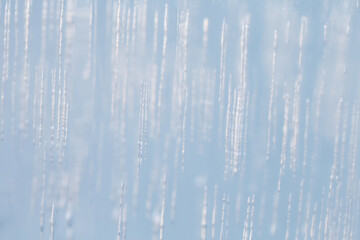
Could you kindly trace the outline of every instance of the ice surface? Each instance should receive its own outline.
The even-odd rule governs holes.
[[[359,172],[360,94],[360,13],[358,0],[325,1],[271,0],[256,1],[236,0],[167,1],[127,0],[0,0],[0,239],[277,239],[360,239],[360,177]]]

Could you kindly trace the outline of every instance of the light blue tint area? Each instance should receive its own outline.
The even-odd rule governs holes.
[[[359,176],[360,104],[359,100],[360,50],[360,13],[358,0],[325,1],[269,1],[202,0],[198,1],[94,0],[0,0],[0,239],[245,239],[360,239],[360,180]]]

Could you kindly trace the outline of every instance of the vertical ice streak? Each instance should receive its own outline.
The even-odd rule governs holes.
[[[66,118],[67,110],[66,112],[67,106],[67,81],[68,75],[66,71],[64,71],[63,84],[62,99],[61,118],[61,133],[59,141],[59,146],[60,156],[59,158],[60,162],[63,160],[65,140],[66,124]]]
[[[228,240],[229,221],[230,209],[230,203],[229,205],[230,201],[229,194],[227,195],[226,206],[226,216],[225,231],[225,240]]]
[[[286,230],[285,239],[288,240],[290,235],[290,226],[291,210],[292,195],[290,192],[288,199],[288,211],[286,225]]]
[[[233,144],[232,149],[234,153],[232,160],[232,170],[231,168],[233,174],[237,174],[239,168],[239,164],[242,154],[241,145],[242,147],[244,128],[244,112],[245,100],[247,89],[246,85],[247,75],[247,51],[248,41],[249,17],[245,17],[241,25],[241,41],[240,46],[241,48],[239,82],[237,90],[237,96],[234,100],[234,110],[236,105],[236,110],[233,116],[234,116]],[[236,98],[236,104],[235,102]]]
[[[292,120],[293,130],[294,128],[292,138],[290,144],[290,156],[291,154],[290,168],[295,176],[296,173],[296,167],[297,163],[296,163],[298,156],[298,147],[299,123],[300,99],[301,89],[303,78],[303,63],[302,65],[303,60],[304,42],[307,32],[307,21],[308,21],[306,17],[302,17],[301,22],[299,45],[300,50],[299,53],[299,60],[298,64],[299,74],[295,82],[294,92],[293,109]]]
[[[271,133],[272,118],[273,114],[272,110],[273,106],[274,98],[275,78],[276,61],[277,47],[278,41],[277,43],[278,34],[276,30],[274,32],[273,48],[272,65],[271,85],[270,92],[270,97],[268,115],[268,130],[267,134],[268,138],[267,141],[266,160],[268,161],[270,157],[270,151]]]
[[[121,240],[122,233],[121,224],[122,218],[121,213],[119,216],[118,223],[117,238],[117,240]]]
[[[185,146],[186,140],[185,142],[186,134],[186,124],[187,114],[188,96],[188,92],[186,86],[185,89],[185,97],[184,110],[183,114],[182,131],[182,152],[181,156],[182,162],[181,169],[182,173],[184,173],[185,163]]]
[[[308,198],[306,210],[306,217],[304,225],[304,240],[307,240],[308,238],[309,233],[310,219],[310,207],[311,209],[310,205],[311,203],[310,199],[311,201],[310,192],[308,195]],[[328,239],[325,236],[324,240]]]
[[[90,1],[89,12],[88,31],[89,31],[88,40],[88,56],[87,64],[84,70],[84,78],[86,79],[90,78],[91,70],[93,67],[93,58],[92,60],[93,54],[93,44],[94,46],[93,39],[94,32],[93,28],[94,22],[93,6],[93,2],[92,0]]]
[[[302,213],[303,197],[303,193],[304,179],[303,177],[300,183],[299,198],[299,199],[297,215],[297,223],[295,233],[295,240],[298,240],[299,238],[300,231],[301,225]]]
[[[249,111],[249,107],[250,95],[248,92],[247,94],[245,108],[246,109],[244,115],[245,120],[244,127],[243,147],[243,157],[241,167],[240,177],[243,178],[246,166],[247,154],[247,139],[248,125]]]
[[[225,210],[226,203],[225,192],[223,195],[222,203],[223,202],[222,206],[221,221],[220,235],[219,239],[222,240],[223,238],[224,226]]]
[[[113,122],[115,131],[115,136],[118,136],[119,120],[119,112],[118,108],[119,108],[118,104],[119,98],[118,94],[119,88],[120,83],[119,82],[121,68],[120,67],[120,40],[121,34],[120,30],[121,20],[121,0],[117,0],[117,9],[115,29],[115,43],[114,48],[115,56],[114,54],[113,64],[112,68],[113,72],[111,92],[111,117],[113,118]],[[93,15],[91,10],[90,17],[90,24],[91,26],[93,19]],[[88,64],[90,64],[89,68],[93,67],[90,59]],[[92,44],[92,40],[91,35],[89,39],[90,43],[88,44]],[[90,26],[90,34],[92,35],[92,27]],[[91,4],[91,8],[93,7]],[[121,31],[124,32],[124,30]]]
[[[133,12],[132,17],[133,17],[132,21],[131,38],[131,54],[133,57],[135,52],[136,36],[136,31],[137,21],[138,5],[136,1],[133,7]]]
[[[147,213],[148,216],[151,216],[152,212],[151,211],[152,203],[152,199],[154,190],[156,183],[157,177],[156,179],[157,173],[157,171],[153,169],[150,178],[148,188],[148,192],[146,201],[145,206]]]
[[[12,231],[21,217],[38,224],[41,239],[84,237],[88,235],[98,239],[100,228],[119,240],[151,238],[156,239],[177,238],[226,239],[266,239],[270,238],[301,239],[359,239],[360,206],[359,149],[360,107],[356,77],[360,71],[356,68],[358,25],[357,18],[358,0],[304,5],[291,1],[267,4],[260,13],[251,2],[245,4],[234,1],[184,1],[156,3],[145,0],[84,0],[41,0],[0,0],[0,139],[0,175],[4,180],[0,192],[0,238],[39,237],[29,224],[24,224],[21,232]],[[83,221],[90,226],[96,222],[97,229],[81,229]],[[196,231],[180,232],[194,223]],[[200,204],[195,204],[199,189],[204,191],[200,197]],[[11,207],[21,204],[21,215]],[[130,187],[131,196],[127,196],[124,183]],[[250,30],[250,18],[255,28]]]
[[[63,143],[64,151],[67,145],[68,130],[69,116],[69,102],[67,102],[66,105],[65,116],[65,120],[64,125],[65,129],[63,139]]]
[[[10,43],[9,44],[10,33],[9,35],[10,29],[10,19],[11,7],[10,2],[6,1],[5,3],[4,18],[3,49],[3,64],[1,82],[1,91],[0,96],[1,100],[0,109],[0,119],[1,117],[0,124],[0,139],[2,140],[4,137],[5,114],[5,109],[4,111],[5,103],[4,105],[5,99],[5,84],[8,80],[9,76],[9,53],[10,47],[9,49]]]
[[[126,32],[124,32],[125,36],[124,37],[124,45],[126,54],[129,54],[130,50],[129,43],[130,45],[130,39],[131,29],[130,31],[131,25],[131,19],[132,21],[131,14],[131,9],[130,6],[127,10],[126,21]],[[129,61],[128,58],[127,61]]]
[[[325,210],[324,211],[325,203],[324,205],[325,197],[325,193],[324,188],[323,188],[321,200],[321,208],[319,221],[318,228],[318,240],[320,240],[322,235],[323,221],[324,212]]]
[[[177,177],[176,172],[174,178],[173,183],[174,181],[173,186],[171,197],[171,214],[170,212],[171,221],[174,222],[175,220],[175,214],[176,204],[177,188]],[[177,167],[176,170],[174,171],[177,171]]]
[[[205,185],[204,191],[204,195],[203,206],[202,212],[201,229],[201,239],[204,240],[206,239],[207,223],[207,188]]]
[[[342,113],[342,99],[340,99],[338,103],[336,115],[335,137],[334,142],[333,164],[332,166],[330,178],[330,182],[328,196],[328,202],[332,197],[334,193],[333,186],[335,183],[338,177],[338,152],[340,133],[340,120]]]
[[[143,152],[143,123],[144,105],[144,99],[143,101],[144,95],[144,86],[142,83],[141,90],[140,98],[139,111],[139,121],[138,126],[139,130],[138,145],[138,154],[137,173],[137,179],[139,179],[140,175],[140,167],[142,162]]]
[[[13,19],[14,23],[14,51],[13,58],[14,56],[13,67],[13,71],[11,83],[12,83],[11,88],[11,134],[14,135],[15,133],[15,103],[16,97],[15,99],[16,87],[16,83],[15,79],[17,78],[18,64],[18,0],[15,0],[14,11],[14,15]]]
[[[242,196],[240,192],[237,193],[236,202],[236,223],[239,223],[240,219],[239,221],[240,217],[240,212],[241,206]]]
[[[234,146],[235,144],[235,142],[237,126],[235,123],[237,119],[238,119],[236,115],[237,111],[236,110],[238,98],[237,96],[238,92],[236,89],[234,89],[233,94],[232,105],[230,129],[230,134],[229,145],[230,143],[229,151],[230,155],[229,157],[228,168],[226,168],[224,169],[229,171],[233,170],[234,164],[234,156],[237,150]],[[228,175],[225,175],[225,180],[227,176]]]
[[[117,8],[116,23],[116,27],[115,48],[115,57],[113,69],[113,76],[111,92],[112,91],[111,97],[112,95],[111,102],[111,116],[114,117],[115,107],[115,95],[117,87],[118,82],[118,78],[119,58],[119,54],[120,34],[120,26],[121,0],[118,0],[117,3]],[[92,20],[92,15],[90,15],[91,17]]]
[[[207,53],[208,39],[208,28],[209,22],[208,18],[204,18],[203,25],[203,45],[202,43],[203,47],[202,62],[205,62],[207,57]]]
[[[299,58],[298,67],[301,72],[302,72],[303,67],[302,65],[303,59],[304,43],[305,38],[307,33],[307,27],[308,21],[307,17],[304,17],[304,15],[301,19],[301,27],[300,32],[299,45],[300,49]]]
[[[125,186],[124,182],[121,182],[120,191],[119,213],[118,218],[118,225],[117,236],[117,240],[121,240],[124,233],[123,234],[122,228],[124,224],[124,215],[127,213],[123,210],[125,210],[124,196],[125,192]]]
[[[53,202],[51,210],[50,229],[50,240],[54,240],[54,215],[55,205]]]
[[[147,137],[148,133],[147,135],[148,109],[148,89],[147,84],[145,81],[142,85],[141,89],[140,100],[139,121],[139,128],[138,149],[138,159],[137,174],[137,178],[139,178],[140,171],[140,167],[142,163],[143,160],[146,159]]]
[[[285,33],[285,42],[287,48],[289,42],[290,28],[290,21],[287,21]]]
[[[55,111],[56,93],[56,73],[54,69],[53,69],[51,73],[52,73],[51,76],[51,126],[50,128],[51,142],[50,146],[51,150],[51,157],[53,157],[53,153],[55,144]]]
[[[219,131],[221,134],[222,130],[222,121],[224,102],[224,94],[226,75],[226,60],[227,40],[227,27],[228,29],[226,22],[224,17],[222,25],[221,38],[221,44],[220,63],[220,74],[219,94],[220,114],[220,127]]]
[[[305,177],[305,171],[307,166],[308,148],[309,129],[309,99],[306,99],[306,105],[305,122],[304,139],[304,151],[303,160],[302,175],[303,180]]]
[[[160,225],[159,240],[163,240],[164,224],[165,209],[166,193],[166,175],[164,175],[163,180],[163,195],[161,207],[161,214]]]
[[[40,239],[43,239],[44,231],[44,227],[45,209],[45,197],[46,179],[46,146],[45,144],[44,151],[43,163],[42,182],[42,189],[41,193],[40,212]]]
[[[153,136],[156,125],[156,113],[157,101],[156,103],[157,97],[156,95],[157,91],[157,78],[158,66],[156,62],[157,58],[158,40],[158,29],[159,21],[158,12],[156,9],[154,16],[154,23],[153,38],[152,42],[153,46],[152,55],[151,79],[150,90],[150,116],[149,118],[151,122],[150,123],[150,131],[151,136]]]
[[[250,224],[249,228],[250,228],[249,236],[249,240],[252,240],[253,236],[253,231],[254,219],[255,203],[255,196],[253,193],[251,200],[251,207],[250,220]]]
[[[60,132],[61,116],[62,96],[63,98],[62,91],[62,80],[63,72],[62,59],[63,49],[62,51],[63,45],[63,31],[64,11],[64,0],[61,0],[61,4],[59,26],[59,36],[58,57],[58,90],[59,88],[58,97],[58,101],[57,122],[57,133],[56,137],[57,141],[57,147],[59,147],[60,137]]]
[[[36,143],[37,137],[36,139],[37,127],[37,110],[38,98],[37,100],[38,95],[39,83],[39,70],[40,69],[36,68],[35,73],[34,89],[33,104],[33,124],[33,142],[34,146]]]
[[[48,0],[44,0],[42,3],[42,14],[41,33],[41,63],[42,67],[45,67],[46,56],[47,44],[47,23],[48,5]]]
[[[321,107],[322,97],[324,93],[324,88],[325,80],[323,79],[325,74],[325,71],[323,71],[321,77],[322,75],[322,78],[320,82],[320,88],[318,92],[318,94],[316,106],[316,110],[315,129],[315,142],[319,141],[318,140],[319,129],[320,113]]]
[[[282,146],[280,164],[280,171],[279,175],[278,186],[277,191],[280,192],[281,186],[281,180],[283,176],[285,170],[286,160],[286,153],[287,143],[288,127],[288,123],[289,105],[289,96],[286,92],[284,98],[285,102],[284,119],[283,131]]]
[[[159,133],[160,129],[161,113],[161,109],[162,99],[164,80],[165,74],[166,60],[167,44],[168,18],[168,4],[165,4],[164,17],[164,23],[163,27],[164,31],[163,36],[162,57],[161,63],[160,78],[158,93],[157,116],[157,123],[156,132]]]
[[[217,195],[217,185],[215,185],[214,190],[214,201],[212,215],[212,223],[211,234],[211,238],[214,240],[215,238],[215,229],[216,213],[216,205],[217,201],[216,203]]]
[[[231,117],[232,119],[231,110],[231,101],[232,103],[231,95],[232,97],[231,89],[232,91],[231,85],[231,81],[229,81],[228,92],[228,98],[226,118],[225,138],[225,157],[224,176],[224,180],[226,180],[229,169],[231,154],[231,150],[230,145],[231,141],[230,137],[231,125]]]
[[[123,211],[123,215],[122,217],[123,221],[122,226],[123,224],[122,233],[122,239],[126,239],[126,234],[127,218],[127,205],[125,202],[123,209],[124,207]]]
[[[137,214],[138,206],[138,202],[139,200],[138,195],[139,197],[139,192],[140,178],[136,177],[136,180],[134,181],[133,188],[133,200],[132,205],[134,214]]]
[[[316,221],[317,209],[317,204],[315,204],[312,217],[311,221],[310,236],[311,239],[315,239],[315,230],[316,232],[315,225]]]
[[[249,233],[249,228],[250,222],[249,224],[251,212],[251,198],[252,197],[248,196],[247,203],[246,215],[245,217],[243,229],[243,239],[246,240],[248,239]]]
[[[43,133],[43,112],[44,108],[43,104],[44,92],[44,69],[42,69],[41,72],[40,88],[39,103],[39,114],[38,119],[39,117],[38,137],[38,140],[40,145],[42,145]]]
[[[332,166],[331,171],[329,182],[329,186],[327,200],[327,204],[325,220],[324,233],[324,238],[327,239],[328,237],[331,238],[332,233],[331,233],[333,229],[331,220],[329,220],[336,216],[332,216],[336,213],[334,211],[336,208],[334,201],[335,196],[335,189],[334,185],[337,185],[338,177],[339,166],[338,159],[338,152],[340,136],[340,129],[342,110],[342,99],[339,99],[336,112],[335,134],[334,145],[334,158]]]
[[[24,55],[23,66],[23,74],[22,91],[21,109],[20,126],[20,130],[21,130],[23,134],[22,138],[27,136],[28,121],[28,106],[30,94],[29,91],[29,73],[30,71],[28,51],[29,51],[29,32],[30,10],[30,4],[31,6],[30,0],[27,0],[25,4],[25,37]]]

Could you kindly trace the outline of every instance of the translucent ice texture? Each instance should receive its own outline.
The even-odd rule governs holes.
[[[0,0],[0,239],[245,239],[360,239],[360,155],[359,151],[360,131],[360,11],[358,0],[322,1],[298,0],[265,0],[261,1],[229,0],[168,0]]]

